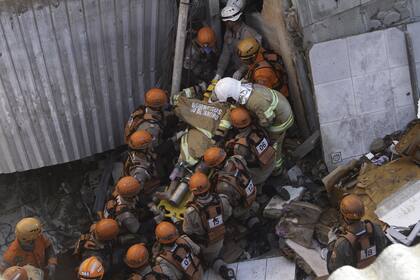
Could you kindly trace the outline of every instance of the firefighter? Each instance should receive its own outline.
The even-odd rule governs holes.
[[[200,260],[198,256],[200,252],[200,247],[196,244],[186,235],[180,235],[176,227],[172,223],[164,221],[158,224],[155,230],[156,239],[159,247],[156,259],[156,265],[160,267],[164,274],[168,276],[172,280],[200,280],[203,276],[203,269]]]
[[[116,240],[119,233],[119,226],[117,222],[113,219],[108,218],[104,218],[99,221],[91,226],[89,232],[86,234],[82,234],[76,244],[74,254],[80,256],[82,260],[88,259],[93,256],[99,260],[103,266],[105,271],[108,271],[112,264],[112,254],[113,244]]]
[[[27,280],[29,279],[27,271],[22,267],[18,266],[13,266],[8,268],[3,272],[2,279],[7,280]]]
[[[260,45],[255,38],[247,38],[240,41],[237,46],[237,53],[243,63],[249,66],[243,78],[249,82],[259,84],[278,91],[282,93],[283,95],[288,96],[287,81],[287,77],[282,58],[274,52],[264,50]]]
[[[330,273],[343,266],[348,265],[358,268],[363,268],[372,263],[385,248],[387,244],[387,240],[385,235],[379,226],[368,220],[361,220],[365,212],[364,205],[361,199],[356,195],[351,194],[346,196],[341,200],[340,207],[340,211],[345,223],[343,232],[339,235],[337,239],[333,241],[328,245],[327,268]]]
[[[189,190],[193,193],[194,197],[193,201],[189,204],[184,214],[183,229],[184,233],[188,235],[194,242],[200,246],[202,258],[207,267],[211,267],[225,279],[235,279],[235,274],[233,270],[227,267],[225,263],[220,257],[225,234],[225,223],[232,214],[232,208],[229,203],[228,198],[224,195],[215,194],[210,192],[210,183],[206,175],[200,172],[196,172],[191,177],[189,183]]]
[[[238,155],[242,156],[245,160],[249,169],[255,185],[258,185],[264,183],[274,170],[275,164],[275,151],[268,135],[265,130],[257,125],[252,123],[252,119],[248,110],[241,106],[230,110],[230,116],[231,122],[234,129],[234,138],[228,141],[225,146],[229,154]]]
[[[99,260],[95,257],[93,256],[83,261],[79,267],[78,272],[78,279],[81,280],[102,280],[104,277],[105,271],[103,266],[100,260]]]
[[[232,214],[234,218],[241,222],[250,229],[252,229],[259,224],[260,221],[256,215],[259,207],[255,200],[256,200],[257,189],[253,182],[252,178],[248,169],[247,164],[243,157],[239,155],[228,157],[225,151],[218,147],[212,147],[207,149],[204,155],[204,161],[205,165],[213,170],[211,181],[215,187],[215,192],[224,195],[228,198],[229,202],[233,209]]]
[[[287,129],[292,126],[294,119],[290,105],[286,98],[279,92],[261,85],[249,83],[241,83],[240,81],[227,77],[219,81],[216,85],[212,99],[216,99],[220,102],[226,102],[233,103],[237,105],[242,105],[254,115],[256,116],[259,125],[268,130],[270,138],[276,151],[275,175],[281,174],[283,162],[282,151],[282,145],[285,135]]]
[[[3,260],[0,266],[0,272],[3,272],[7,268],[13,266],[19,266],[30,265],[43,270],[48,274],[48,279],[54,279],[56,270],[57,260],[53,246],[51,242],[42,232],[42,226],[40,221],[36,218],[32,217],[24,218],[17,223],[15,230],[16,239],[12,242],[3,255]]]
[[[214,77],[217,65],[218,53],[216,46],[216,35],[212,28],[207,26],[204,26],[198,30],[196,37],[186,48],[183,66],[185,72],[182,76],[183,80],[189,79],[189,82],[184,82],[184,87],[188,87],[192,85],[196,85],[203,82],[207,85],[212,79]]]
[[[128,280],[167,280],[171,279],[168,276],[164,275],[159,266],[151,267],[149,263],[149,253],[146,247],[143,243],[138,243],[140,244],[135,244],[130,247],[127,251],[124,260],[125,264],[130,268],[130,275]]]
[[[256,31],[244,23],[241,17],[243,13],[237,5],[230,5],[222,9],[221,14],[221,19],[226,25],[226,31],[224,37],[223,48],[219,58],[215,77],[213,79],[212,83],[214,83],[226,74],[229,76],[233,74],[233,78],[240,78],[247,69],[246,65],[243,65],[235,50],[238,42],[243,39],[251,37],[256,39],[260,44],[262,37]],[[231,65],[233,69],[226,69]]]

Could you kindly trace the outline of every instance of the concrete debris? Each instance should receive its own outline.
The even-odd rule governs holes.
[[[304,143],[303,143],[292,153],[292,157],[296,160],[300,160],[313,150],[317,145],[320,139],[320,131],[316,130],[310,137],[306,139]]]
[[[288,177],[291,183],[297,185],[295,184],[299,184],[304,177],[302,170],[299,168],[300,167],[296,165],[287,171],[287,173]]]
[[[383,20],[383,21],[385,25],[390,25],[394,23],[399,21],[401,17],[401,16],[398,12],[394,11],[390,11],[392,12],[387,13]]]

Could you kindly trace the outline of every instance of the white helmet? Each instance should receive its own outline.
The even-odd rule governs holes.
[[[238,7],[240,11],[244,11],[242,10],[244,9],[246,4],[246,0],[228,0],[226,6],[230,6],[234,5]]]
[[[240,100],[239,99],[241,88],[241,82],[235,79],[228,77],[227,77],[218,81],[215,86],[214,93],[219,101],[222,102],[226,102],[229,97],[231,97],[236,101]]]
[[[222,21],[237,21],[240,17],[242,15],[242,11],[240,10],[238,6],[234,5],[230,5],[232,6],[227,6],[222,9],[221,13],[221,17]]]

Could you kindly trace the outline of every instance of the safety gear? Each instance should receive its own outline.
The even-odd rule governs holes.
[[[191,202],[189,206],[193,207],[198,213],[199,213],[202,225],[206,233],[204,238],[200,241],[206,245],[210,245],[218,242],[224,239],[225,232],[225,228],[223,214],[224,213],[222,201],[218,195],[212,195],[211,199],[208,203],[202,204],[200,201],[196,199]]]
[[[215,167],[222,163],[225,159],[227,155],[226,156],[226,152],[222,149],[218,147],[211,147],[206,150],[204,154],[204,160],[205,164],[209,167]]]
[[[119,195],[124,198],[130,198],[135,196],[140,192],[141,188],[140,184],[134,177],[130,176],[126,176],[122,178],[117,182],[116,186],[116,190]]]
[[[200,172],[195,172],[191,177],[189,181],[189,188],[191,192],[195,195],[199,195],[208,192],[210,188],[210,184],[207,176],[204,174]]]
[[[146,92],[145,97],[145,105],[153,108],[161,108],[167,105],[168,101],[168,98],[166,94],[162,89],[156,88],[151,88],[150,90]]]
[[[79,279],[82,280],[101,280],[104,276],[104,268],[101,262],[95,257],[90,257],[82,262],[79,268],[78,275]]]
[[[355,221],[359,220],[363,217],[365,212],[364,205],[362,201],[357,195],[349,194],[344,197],[341,201],[340,206],[340,211],[344,218],[351,221]]]
[[[106,218],[101,220],[95,224],[95,235],[98,240],[103,241],[107,241],[115,239],[118,235],[119,231],[119,225],[114,219]]]
[[[147,249],[143,243],[139,243],[141,244],[136,244],[131,246],[127,251],[125,256],[124,261],[128,267],[136,269],[136,268],[140,268],[148,264],[149,257],[149,253]]]
[[[256,39],[251,37],[252,38],[247,38],[240,41],[237,46],[237,53],[238,55],[244,63],[249,64],[253,63],[260,49],[260,46]]]
[[[234,5],[230,6],[227,6],[222,9],[221,13],[221,17],[222,21],[226,22],[227,21],[237,21],[241,17],[242,13],[238,6]]]
[[[13,266],[8,268],[3,272],[3,278],[1,279],[8,280],[28,280],[28,275],[25,269],[21,267],[17,266]]]
[[[42,227],[41,222],[36,218],[31,217],[29,218],[24,218],[19,221],[16,226],[15,231],[16,237],[19,241],[23,242],[27,242],[31,241],[36,240],[41,233]]]
[[[226,6],[230,6],[234,5],[238,7],[241,11],[245,8],[246,4],[246,0],[228,0],[226,4]]]
[[[157,241],[162,244],[169,244],[175,242],[175,241],[179,236],[179,234],[177,228],[172,223],[163,221],[156,226],[155,232]]]
[[[220,78],[218,79],[213,79],[208,86],[204,94],[204,100],[207,101],[209,100],[215,88],[215,86]]]
[[[160,252],[159,257],[165,260],[176,268],[176,269],[184,274],[184,277],[181,279],[192,280],[198,280],[202,279],[203,273],[200,260],[193,252],[189,244],[186,239],[182,238],[178,238],[174,240],[175,244],[169,248],[165,248]]]
[[[147,148],[152,143],[153,139],[152,135],[148,132],[145,130],[141,130],[133,133],[130,137],[128,143],[128,145],[131,149],[138,150]]]
[[[207,47],[214,47],[216,42],[216,37],[215,33],[212,28],[205,26],[200,29],[197,34],[197,42],[200,46],[204,48]]]
[[[230,112],[230,116],[232,124],[235,128],[243,128],[248,127],[251,123],[251,117],[248,110],[243,107],[239,107],[232,109]]]
[[[163,129],[163,115],[161,111],[157,110],[153,110],[153,108],[148,108],[142,105],[135,110],[135,111],[131,113],[130,117],[126,124],[124,134],[125,132],[125,142],[128,143],[130,136],[140,128],[141,125],[144,130],[142,124],[147,123],[149,128],[153,127],[155,131],[156,129]]]
[[[241,82],[232,78],[228,77],[226,77],[218,81],[214,89],[214,93],[217,98],[217,100],[221,102],[225,102],[227,101],[229,97],[231,97],[236,101],[238,101],[241,89]]]

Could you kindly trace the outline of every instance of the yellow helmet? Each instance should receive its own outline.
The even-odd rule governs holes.
[[[259,44],[256,40],[255,38],[248,38],[241,40],[237,45],[237,53],[243,62],[249,64],[254,62],[257,55],[260,49],[260,45]]]
[[[42,229],[42,225],[40,221],[36,218],[31,217],[29,218],[24,218],[19,221],[16,226],[15,231],[16,237],[19,241],[23,242],[27,242],[32,241],[38,238],[38,237],[41,233]]]

